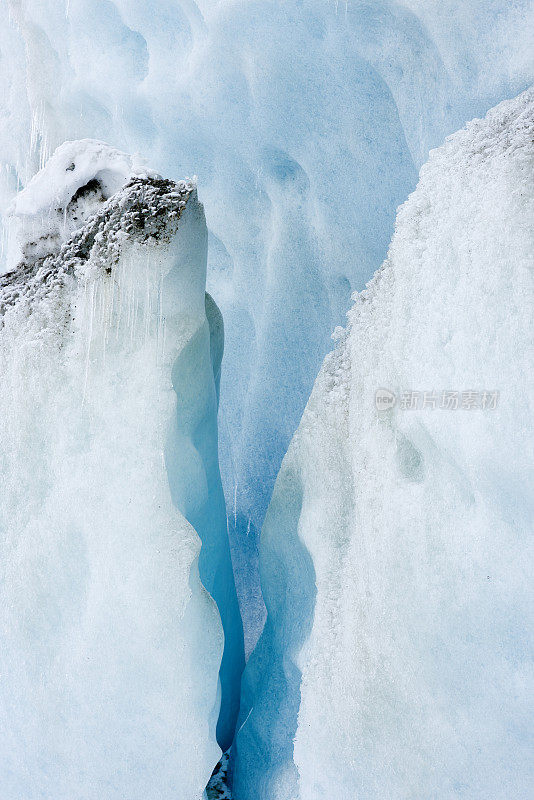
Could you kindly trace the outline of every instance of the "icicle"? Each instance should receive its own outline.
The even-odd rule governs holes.
[[[82,398],[82,406],[85,402],[87,389],[90,358],[90,354],[93,331],[94,298],[95,287],[94,283],[92,283],[90,295],[91,295],[89,312],[88,329],[87,343],[85,365],[84,388]]]
[[[147,253],[145,266],[146,280],[146,288],[145,311],[145,319],[144,323],[145,333],[145,344],[148,342],[150,331],[151,308],[150,307],[150,282],[149,278],[150,262],[150,257],[148,251]]]

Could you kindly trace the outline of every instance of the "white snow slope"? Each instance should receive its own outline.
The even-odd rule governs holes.
[[[0,797],[9,800],[199,800],[220,753],[214,735],[220,701],[217,681],[224,641],[217,608],[199,580],[199,537],[170,499],[180,492],[188,513],[206,504],[211,482],[193,442],[198,419],[216,419],[216,388],[210,354],[210,333],[205,311],[206,225],[193,183],[165,181],[135,168],[128,157],[99,142],[66,142],[18,198],[13,208],[22,260],[13,272],[0,278],[0,726]],[[198,376],[192,387],[177,366]],[[186,352],[195,364],[183,363]]]
[[[419,167],[445,136],[505,98],[516,95],[534,81],[532,57],[533,0],[221,0],[5,0],[0,6],[0,212],[62,141],[90,137],[105,140],[124,151],[145,153],[159,173],[175,179],[197,173],[210,228],[208,289],[223,312],[227,336],[221,390],[221,456],[231,531],[237,528],[237,563],[250,647],[261,622],[254,558],[256,539],[280,464],[329,346],[332,329],[343,322],[352,291],[362,289],[384,258],[392,234],[396,208],[414,188]]]
[[[347,330],[323,365],[299,428],[284,460],[262,533],[260,566],[269,619],[245,673],[241,729],[237,741],[236,800],[366,800],[438,798],[442,800],[527,800],[534,795],[534,675],[532,497],[534,469],[532,360],[533,356],[534,90],[506,101],[449,138],[422,168],[417,188],[400,209],[387,260],[364,292],[356,296]],[[378,388],[396,393],[395,406],[374,406]]]

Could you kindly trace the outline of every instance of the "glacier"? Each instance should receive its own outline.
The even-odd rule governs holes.
[[[65,142],[15,199],[10,209],[14,267],[0,278],[0,461],[0,614],[2,635],[0,701],[0,783],[2,800],[146,798],[199,800],[222,750],[231,745],[239,701],[239,679],[244,662],[243,637],[229,551],[224,503],[217,459],[217,403],[224,330],[217,306],[205,292],[207,227],[194,182],[165,180],[130,157],[96,140]]]
[[[94,0],[5,0],[0,6],[0,716],[5,737],[0,747],[0,800],[163,800],[231,797],[238,800],[496,799],[532,796],[531,550],[528,537],[532,473],[531,411],[532,221],[532,0]]]
[[[352,291],[362,289],[384,258],[392,234],[396,208],[414,188],[419,168],[444,137],[506,97],[515,96],[534,81],[531,40],[533,6],[531,0],[326,0],[149,0],[8,0],[0,5],[0,214],[62,141],[86,138],[103,139],[122,151],[145,154],[158,172],[175,180],[197,173],[209,225],[208,287],[225,319],[225,367],[221,374],[220,458],[239,594],[244,617],[247,653],[252,648],[263,622],[256,554],[257,537],[281,461],[300,418],[336,325],[343,324]],[[2,250],[9,256],[12,244],[6,227]]]
[[[262,532],[260,558],[262,586],[268,613],[265,629],[245,671],[240,728],[236,741],[235,797],[239,800],[366,800],[388,798],[448,798],[505,800],[531,797],[534,784],[533,762],[534,670],[532,511],[534,386],[532,380],[534,286],[532,256],[534,248],[534,89],[529,90],[448,138],[422,168],[417,188],[400,209],[386,262],[352,306],[346,330],[337,330],[337,346],[324,362],[299,427],[283,462]]]

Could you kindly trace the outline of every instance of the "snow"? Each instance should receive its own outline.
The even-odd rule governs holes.
[[[325,361],[297,432],[284,459],[262,533],[260,567],[268,616],[265,629],[245,671],[234,793],[238,800],[340,800],[429,797],[502,800],[531,797],[534,786],[532,720],[534,715],[532,505],[534,387],[530,378],[534,348],[532,328],[534,217],[533,167],[534,89],[529,90],[470,123],[433,152],[421,171],[418,186],[399,211],[388,257],[365,291],[356,295],[346,331],[337,331],[337,346]],[[375,406],[376,390],[393,392],[397,402],[390,408]],[[409,408],[415,391],[418,408]]]
[[[223,312],[226,331],[225,365],[221,378],[221,459],[229,516],[242,600],[247,607],[247,649],[251,649],[263,618],[257,587],[256,540],[283,454],[296,427],[336,324],[342,324],[352,291],[361,289],[382,261],[392,234],[396,208],[414,187],[419,167],[445,136],[502,99],[516,94],[532,82],[531,0],[424,0],[345,2],[318,0],[235,0],[113,0],[10,0],[0,5],[0,213],[63,141],[89,137],[106,140],[120,150],[145,153],[159,173],[175,179],[196,172],[210,227],[208,289]],[[12,260],[16,247],[6,233],[3,249]]]
[[[0,590],[1,651],[0,726],[4,732],[0,756],[1,800],[73,799],[199,800],[221,753],[215,737],[226,744],[235,719],[242,639],[230,561],[216,447],[217,384],[223,345],[220,315],[212,299],[205,297],[207,228],[194,183],[169,181],[135,167],[129,157],[101,143],[86,140],[64,144],[13,204],[14,223],[20,231],[40,232],[42,247],[19,240],[24,259],[0,280]],[[220,679],[224,627],[227,644]]]

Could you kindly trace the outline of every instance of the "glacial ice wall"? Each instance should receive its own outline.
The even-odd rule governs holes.
[[[176,179],[185,174],[198,174],[210,227],[208,289],[223,312],[227,332],[221,391],[221,455],[231,530],[237,528],[235,557],[247,619],[249,649],[262,619],[261,607],[256,604],[255,531],[260,527],[278,469],[330,342],[332,327],[343,322],[352,291],[361,289],[385,257],[396,209],[415,185],[417,172],[431,148],[474,116],[525,88],[534,79],[531,56],[532,0],[320,0],[197,0],[8,0],[0,5],[0,210],[62,141],[94,136],[129,152],[142,151],[159,172]]]
[[[0,783],[2,800],[72,799],[199,800],[220,753],[216,738],[225,746],[231,741],[237,706],[242,637],[230,561],[216,447],[217,373],[221,361],[222,331],[214,302],[205,298],[207,228],[194,183],[169,181],[139,167],[127,156],[97,141],[66,142],[16,199],[11,211],[18,265],[0,279],[0,630],[0,729]],[[224,629],[227,642],[219,681]],[[206,588],[219,604],[223,627],[216,607]]]
[[[237,736],[236,800],[382,800],[386,798],[524,799],[533,795],[534,671],[532,507],[534,387],[532,381],[534,286],[534,92],[533,88],[470,123],[430,154],[416,189],[399,211],[388,258],[352,308],[348,327],[323,365],[298,430],[285,456],[261,536],[260,567],[268,615],[265,629],[245,671],[240,732]]]

